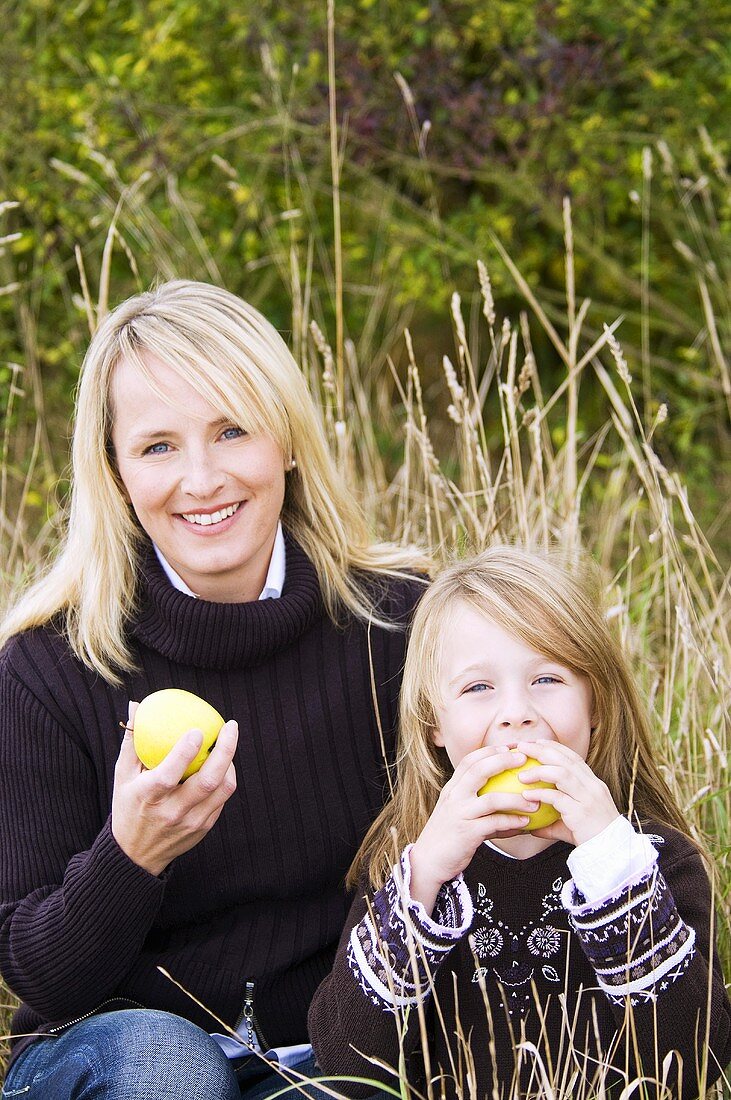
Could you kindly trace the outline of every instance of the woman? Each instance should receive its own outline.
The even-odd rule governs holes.
[[[342,880],[364,833],[382,806],[393,742],[406,624],[422,589],[417,555],[369,540],[363,519],[336,472],[303,377],[282,339],[257,311],[218,287],[178,280],[124,302],[99,325],[82,366],[72,453],[72,495],[66,536],[49,573],[29,590],[5,620],[0,668],[0,972],[23,1003],[13,1020],[13,1050],[4,1095],[56,1097],[259,1097],[281,1088],[281,1076],[250,1051],[268,1051],[307,1076],[314,1070],[306,1038],[306,1015],[312,993],[329,970],[348,906]],[[201,771],[179,782],[201,743],[191,730],[156,768],[145,770],[136,758],[130,732],[137,700],[168,685],[205,696],[228,720]]]

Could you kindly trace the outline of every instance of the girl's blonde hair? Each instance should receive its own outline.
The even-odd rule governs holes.
[[[3,621],[0,641],[59,616],[74,653],[111,683],[119,682],[118,671],[134,667],[124,629],[136,604],[139,551],[145,536],[123,494],[111,443],[112,420],[111,383],[115,367],[122,359],[134,362],[155,387],[145,356],[161,359],[222,413],[249,431],[269,434],[278,444],[286,460],[294,456],[297,464],[288,474],[281,522],[300,544],[316,568],[328,612],[335,621],[343,608],[379,623],[372,584],[367,586],[363,572],[398,575],[413,568],[426,569],[426,560],[410,550],[371,540],[363,515],[337,471],[304,376],[277,330],[255,309],[231,293],[213,285],[179,280],[127,299],[104,319],[92,338],[80,373],[73,438],[71,494],[67,528],[58,554],[48,573],[28,590]]]
[[[433,738],[441,699],[440,676],[445,633],[457,606],[461,603],[490,618],[536,651],[589,678],[593,693],[596,724],[591,735],[587,764],[607,784],[619,811],[652,819],[688,833],[688,827],[654,759],[648,717],[620,646],[611,635],[602,611],[598,578],[589,562],[565,564],[557,555],[542,555],[509,546],[499,546],[447,568],[432,585],[418,605],[412,625],[400,698],[400,736],[395,793],[367,834],[348,874],[348,884],[354,887],[365,873],[374,887],[381,887],[398,851],[419,836],[453,770],[444,749],[435,746]]]

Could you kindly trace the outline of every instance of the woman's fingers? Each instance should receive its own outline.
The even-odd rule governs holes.
[[[230,764],[223,781],[220,785],[220,796],[219,804],[212,809],[203,824],[204,832],[208,832],[219,818],[226,802],[236,789],[237,781],[234,765]]]
[[[115,768],[115,781],[126,780],[139,775],[142,771],[142,767],[134,747],[133,736],[131,726],[126,726]]]
[[[238,723],[234,720],[229,720],[224,724],[212,749],[207,759],[200,770],[199,775],[208,774],[214,775],[220,780],[233,760],[238,740]]]
[[[201,730],[192,729],[184,734],[159,763],[147,772],[145,776],[149,801],[153,802],[167,799],[172,792],[176,791],[186,770],[198,754],[203,743],[203,734]]]
[[[175,789],[182,821],[186,812],[209,803],[211,807],[224,804],[236,788],[233,760],[238,738],[238,727],[236,721],[229,721],[223,726],[216,742],[208,757],[198,771],[181,782],[183,774],[200,749],[202,738],[200,731],[189,731],[153,771],[161,773],[160,778],[168,790]]]
[[[230,721],[223,726],[213,750],[198,772],[183,780],[183,775],[198,753],[203,739],[200,731],[192,730],[186,732],[156,767],[146,771],[137,759],[130,732],[126,732],[116,771],[112,805],[112,830],[118,843],[131,859],[154,874],[158,874],[175,858],[196,845],[216,822],[226,802],[236,789],[236,775],[233,760],[238,738],[237,722]]]
[[[233,720],[225,723],[211,752],[199,771],[189,778],[184,785],[187,794],[196,801],[218,794],[225,793],[228,799],[235,789],[235,772],[232,764],[238,740],[238,724]],[[234,785],[230,787],[230,775],[234,775]],[[224,793],[223,787],[228,788]],[[229,783],[225,782],[229,776]]]
[[[218,791],[234,756],[238,738],[238,727],[236,721],[229,721],[223,726],[209,755],[197,772],[183,780],[184,773],[199,753],[204,738],[201,730],[191,729],[184,734],[156,767],[147,772],[148,789],[158,798],[165,798],[170,791],[177,790],[182,781],[180,789],[181,801],[194,805]]]

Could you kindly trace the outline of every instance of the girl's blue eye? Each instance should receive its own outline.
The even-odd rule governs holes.
[[[553,684],[561,682],[559,678],[551,675],[545,675],[537,678],[536,683],[546,683]]]
[[[480,693],[488,689],[488,685],[485,683],[477,683],[469,686],[466,690],[467,693]]]

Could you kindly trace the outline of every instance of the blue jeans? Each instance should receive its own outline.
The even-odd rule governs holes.
[[[187,1020],[162,1011],[129,1009],[100,1014],[74,1025],[57,1036],[37,1040],[11,1065],[2,1092],[3,1100],[242,1100],[264,1100],[286,1087],[292,1076],[284,1077],[256,1056],[230,1061],[215,1041],[205,1032]],[[293,1069],[308,1078],[318,1073],[312,1055]],[[306,1086],[306,1095],[316,1100],[325,1100],[326,1095],[314,1086]],[[283,1100],[294,1100],[303,1094],[293,1087]]]

